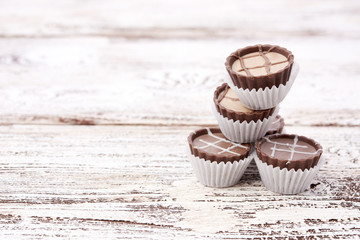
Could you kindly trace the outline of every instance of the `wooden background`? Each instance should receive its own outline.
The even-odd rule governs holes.
[[[0,239],[225,239],[272,237],[357,239],[360,235],[360,35],[360,4],[359,0],[299,1],[241,1],[237,0],[215,1],[160,1],[150,0],[120,1],[95,1],[1,0],[0,8]],[[256,166],[252,164],[239,184],[231,188],[217,189],[204,187],[196,180],[185,154],[186,138],[191,131],[202,126],[212,126],[217,124],[211,112],[211,98],[215,87],[222,82],[225,74],[224,62],[229,53],[240,47],[259,43],[279,44],[291,50],[300,65],[300,73],[289,94],[282,103],[280,113],[285,119],[287,132],[305,135],[319,141],[325,149],[326,162],[307,192],[292,196],[276,195],[262,185]]]

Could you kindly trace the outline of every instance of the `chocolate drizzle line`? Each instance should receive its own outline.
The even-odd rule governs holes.
[[[227,83],[223,83],[221,86],[217,87],[217,88],[214,93],[214,97],[213,100],[217,111],[224,117],[226,117],[235,121],[239,120],[241,122],[245,121],[249,123],[252,121],[256,122],[259,120],[263,121],[265,118],[269,118],[274,112],[275,111],[275,107],[270,109],[262,110],[254,110],[251,112],[246,113],[244,112],[236,112],[232,110],[226,108],[220,104],[221,101],[225,96],[227,92],[230,88]],[[236,100],[240,102],[239,98]]]
[[[267,66],[263,66],[265,65],[261,66],[257,66],[248,68],[246,68],[246,70],[244,69],[241,69],[236,72],[240,72],[244,71],[249,70],[261,68],[265,67],[265,70]],[[287,60],[286,60],[279,62],[275,63],[271,63],[271,67],[272,66],[276,65],[281,64],[289,61]],[[249,71],[249,75],[254,76],[250,73]],[[270,73],[269,71],[268,75]]]
[[[224,97],[224,98],[234,101],[239,101],[240,103],[240,99],[236,98],[228,97]]]
[[[271,52],[275,47],[275,46],[272,47],[264,53],[262,46],[262,45],[259,44],[258,47],[258,54],[256,55],[249,56],[245,57],[237,55],[231,54],[235,57],[238,58],[239,62],[242,69],[241,69],[236,72],[240,72],[245,71],[248,76],[255,76],[248,70],[260,68],[264,67],[266,71],[267,75],[271,73],[271,71],[270,67],[274,65],[281,64],[287,62],[289,62],[289,56],[290,58],[291,54],[287,57],[287,60],[275,63],[272,63],[268,57],[265,55]],[[247,59],[252,58],[257,56],[259,56],[263,57],[264,61],[264,65],[263,66],[247,67],[245,66],[244,59]]]
[[[303,136],[299,136],[292,134],[275,134],[268,136],[264,137],[258,141],[255,145],[257,155],[262,162],[266,163],[274,167],[280,167],[280,169],[285,168],[289,170],[293,169],[296,171],[300,168],[303,172],[305,169],[309,169],[317,165],[320,158],[322,154],[323,150],[321,145],[313,140]],[[310,155],[306,158],[305,156],[303,159],[296,160],[292,160],[292,154],[290,159],[282,159],[278,158],[273,154],[269,155],[261,151],[261,145],[266,142],[270,142],[269,141],[275,145],[271,148],[274,154],[278,149],[276,148],[276,144],[281,144],[274,141],[276,138],[286,138],[293,139],[293,145],[289,146],[291,154],[297,146],[296,143],[300,141],[306,142],[315,148],[315,152],[307,154],[305,155]],[[280,151],[285,151],[284,149]]]
[[[250,46],[240,49],[232,53],[226,60],[225,65],[228,72],[235,86],[239,88],[253,90],[264,89],[268,86],[270,88],[274,86],[279,87],[280,84],[286,85],[286,84],[289,79],[294,61],[294,57],[292,53],[288,50],[284,48],[278,46],[265,44],[266,45],[258,45]],[[256,56],[263,56],[265,63],[263,66],[258,66],[249,68],[245,67],[243,60],[244,59],[255,57]],[[275,52],[285,56],[288,60],[275,63],[269,63],[266,58],[266,54],[270,52]],[[256,76],[252,75],[250,71],[248,71],[252,69],[263,68],[264,66],[267,73],[266,75]],[[285,63],[286,62],[290,62],[287,66],[280,70],[274,73],[270,73],[270,67],[279,64]],[[246,75],[239,74],[239,72],[233,70],[232,65],[236,60],[240,60],[240,66],[243,68],[239,71],[245,71]],[[245,54],[258,52],[258,55],[244,57]]]
[[[270,67],[272,64],[270,60],[266,55],[266,54],[263,53],[261,45],[257,46],[259,47],[259,52],[260,56],[262,56],[265,62],[264,65],[265,69],[268,75],[270,72]],[[266,53],[270,52],[270,50],[272,50],[272,47],[271,49],[267,51]]]
[[[247,75],[252,76],[251,72],[249,70],[245,65],[243,58],[241,57],[235,56],[238,57],[240,64],[242,68],[242,70],[244,70],[245,71]]]
[[[214,135],[214,133],[221,133],[221,130],[218,128],[202,128],[191,133],[188,137],[188,141],[191,152],[191,154],[200,158],[214,162],[220,163],[221,162],[231,162],[243,160],[244,158],[248,157],[251,149],[251,144],[242,144],[234,143],[228,140],[224,137],[222,138]],[[198,137],[207,134],[218,140],[213,143],[209,143],[204,141],[207,145],[200,147],[195,147],[192,142]],[[221,151],[217,154],[208,153],[206,150],[207,147],[214,145],[220,147],[215,144],[222,142],[232,143],[232,145],[226,149],[221,147]],[[225,156],[220,153],[227,152],[232,152],[231,149],[235,147],[239,147],[247,149],[246,153],[240,154],[237,153],[232,156]]]
[[[249,147],[247,147],[237,143],[232,142],[224,138],[219,137],[213,134],[209,128],[206,128],[207,132],[207,134],[213,138],[217,139],[217,141],[215,142],[209,142],[202,139],[200,139],[198,140],[206,145],[200,147],[196,147],[194,148],[200,149],[204,149],[209,147],[213,147],[221,150],[222,151],[218,152],[219,154],[224,153],[226,152],[237,156],[242,156],[240,155],[242,154],[231,151],[232,148],[238,147],[246,149]],[[224,148],[218,145],[215,144],[220,143],[222,142],[233,144],[227,148]]]
[[[274,157],[277,151],[280,152],[289,152],[290,154],[290,156],[288,160],[293,160],[294,156],[297,152],[299,154],[312,155],[316,155],[319,151],[321,149],[319,149],[314,152],[305,152],[294,150],[297,148],[308,148],[308,146],[300,145],[297,144],[299,140],[298,137],[299,136],[295,136],[293,140],[293,144],[291,144],[291,145],[279,142],[273,141],[267,137],[264,137],[265,140],[269,143],[273,144],[273,147],[270,149],[272,150],[271,157]],[[280,145],[281,146],[287,146],[290,148],[288,149],[276,148]]]

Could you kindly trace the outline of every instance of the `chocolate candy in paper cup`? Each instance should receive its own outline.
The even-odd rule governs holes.
[[[254,142],[264,136],[270,127],[280,107],[276,107],[265,110],[256,110],[250,109],[243,105],[232,89],[225,83],[224,83],[215,90],[213,100],[213,112],[217,120],[222,133],[231,141],[242,143],[249,143]]]
[[[285,97],[288,93],[299,71],[299,66],[295,63],[293,54],[285,48],[273,45],[256,45],[239,49],[231,54],[226,60],[225,64],[228,75],[225,80],[234,91],[239,98],[246,107],[257,110],[260,110],[272,108],[278,105]]]
[[[240,144],[229,141],[221,132],[219,128],[202,128],[190,134],[188,138],[189,149],[188,152],[188,157],[190,161],[197,179],[205,186],[214,187],[229,187],[234,185],[239,182],[245,170],[253,158],[251,151],[251,144]]]
[[[270,190],[277,193],[286,194],[296,194],[305,191],[310,185],[312,180],[318,171],[321,165],[323,149],[321,145],[313,140],[307,137],[290,134],[276,134],[264,137],[255,144],[254,158],[260,174],[263,184]]]

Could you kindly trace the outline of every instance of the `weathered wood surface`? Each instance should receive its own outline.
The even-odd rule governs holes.
[[[272,237],[303,238],[329,238],[352,239],[360,238],[360,131],[359,78],[360,2],[356,0],[302,1],[195,1],[83,1],[77,0],[51,1],[39,0],[27,1],[1,0],[0,8],[0,239],[197,239],[224,239]],[[212,93],[225,77],[224,60],[229,53],[242,46],[257,43],[270,43],[282,45],[292,50],[300,66],[300,73],[291,91],[282,104],[280,112],[285,118],[287,132],[296,133],[314,138],[324,146],[326,162],[307,192],[293,196],[283,196],[267,191],[262,184],[255,165],[251,165],[238,185],[224,189],[206,188],[197,182],[185,154],[185,140],[189,132],[200,126],[216,124],[210,109]]]
[[[356,238],[360,232],[360,193],[359,176],[360,132],[348,127],[288,127],[287,131],[314,137],[324,145],[326,162],[308,191],[299,195],[289,196],[278,195],[266,190],[262,184],[255,165],[250,166],[239,184],[231,188],[217,189],[204,187],[196,181],[190,164],[184,154],[185,140],[189,132],[197,126],[177,127],[83,126],[20,126],[0,126],[0,221],[1,237],[56,238],[88,238],[92,239],[106,237],[163,239],[180,238],[202,238],[207,237],[216,239],[244,237],[258,237],[269,234],[273,237],[320,237]]]
[[[210,105],[213,92],[216,86],[220,84],[225,75],[224,58],[239,45],[251,44],[251,41],[227,40],[180,41],[176,40],[155,41],[151,40],[128,41],[122,40],[110,40],[103,38],[72,38],[68,39],[0,39],[0,105],[1,123],[39,123],[56,124],[61,123],[102,124],[215,124]],[[359,62],[356,57],[360,55],[360,47],[353,47],[359,40],[348,40],[341,44],[336,44],[336,40],[327,40],[323,37],[310,40],[294,38],[287,40],[285,44],[293,51],[300,64],[301,71],[286,99],[281,104],[281,112],[286,118],[288,124],[317,125],[321,124],[353,126],[360,124],[360,110],[357,96],[360,85]],[[337,58],[331,57],[335,53]]]
[[[42,0],[25,1],[13,0],[1,0],[0,21],[7,24],[1,24],[0,29],[2,37],[65,37],[77,35],[92,36],[120,37],[133,39],[144,38],[189,38],[193,39],[218,37],[223,38],[241,38],[252,39],[260,37],[268,38],[275,36],[281,37],[326,36],[337,38],[359,38],[358,16],[360,5],[358,1],[350,0],[339,1],[335,0],[319,1],[314,2],[310,0],[298,1],[275,0],[270,2],[265,0],[247,1],[229,0],[221,3],[215,0],[205,1],[196,1],[186,0],[177,2],[162,0],[109,1],[90,0],[85,2],[81,0],[65,0],[58,2]]]
[[[164,1],[133,1],[129,3],[118,1],[101,2],[95,1],[63,1],[56,3],[48,1],[21,1],[3,0],[0,9],[0,66],[0,123],[96,124],[214,124],[209,103],[213,90],[222,80],[225,74],[224,63],[226,56],[240,46],[262,42],[280,44],[292,50],[301,66],[300,74],[291,92],[282,104],[283,112],[288,124],[315,125],[337,125],[352,126],[359,125],[360,113],[357,95],[360,88],[359,77],[360,34],[359,1],[327,1],[323,3],[303,1],[297,3],[257,1],[230,1],[225,4],[187,1],[176,3]]]

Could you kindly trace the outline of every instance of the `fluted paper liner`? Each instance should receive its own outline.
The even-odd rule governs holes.
[[[251,154],[247,157],[241,160],[232,162],[222,162],[218,163],[213,161],[208,160],[192,155],[188,149],[188,157],[190,161],[197,179],[205,186],[222,188],[225,187],[229,187],[237,184],[243,175],[246,169],[253,158],[253,154]]]
[[[275,107],[285,98],[292,86],[297,75],[299,71],[299,65],[295,62],[292,68],[289,80],[284,84],[280,84],[277,88],[274,84],[271,88],[267,87],[264,89],[260,88],[259,90],[253,89],[252,90],[240,88],[234,85],[233,82],[228,74],[225,78],[225,82],[227,82],[230,87],[236,94],[239,98],[242,103],[247,107],[251,109],[258,110],[263,110]]]
[[[279,123],[279,128],[272,128],[272,127],[271,125],[269,129],[266,134],[266,135],[270,135],[280,133],[284,133],[284,127],[285,125],[284,118],[283,118],[279,115],[277,115],[274,119],[272,125],[273,123],[278,121]]]
[[[253,155],[263,183],[267,189],[274,192],[284,194],[295,194],[303,192],[310,186],[311,182],[318,171],[322,165],[323,157],[322,157],[317,165],[309,169],[301,170],[300,168],[296,171],[293,169],[289,170],[285,168],[280,170],[280,167],[274,167],[265,163],[260,160],[255,151]]]
[[[240,143],[250,143],[255,142],[264,136],[270,127],[273,120],[278,113],[279,107],[276,107],[275,111],[269,117],[262,120],[252,121],[249,123],[245,121],[240,122],[239,120],[233,121],[235,120],[222,116],[216,109],[215,104],[212,104],[213,112],[217,120],[222,133],[227,138],[232,141]]]

